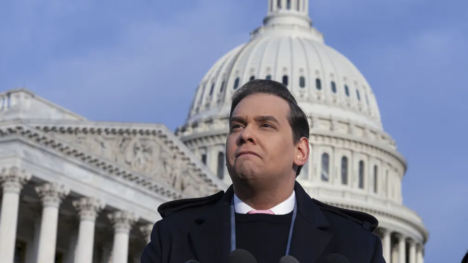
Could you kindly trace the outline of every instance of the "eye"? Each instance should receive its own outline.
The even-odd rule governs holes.
[[[261,127],[272,128],[274,127],[272,125],[268,123],[264,123],[264,125],[263,123]]]
[[[231,126],[231,130],[238,129],[242,127],[240,124],[232,124]]]

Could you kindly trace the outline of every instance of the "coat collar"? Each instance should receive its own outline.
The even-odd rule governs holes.
[[[291,248],[291,255],[298,259],[299,262],[316,262],[332,238],[332,235],[325,230],[331,226],[328,221],[320,209],[300,185],[296,181],[295,188],[298,210],[298,214],[293,232]],[[226,262],[230,253],[230,231],[231,227],[230,222],[230,204],[234,193],[231,185],[222,198],[218,201],[204,220],[191,229],[189,235],[193,245],[197,259],[201,262]]]

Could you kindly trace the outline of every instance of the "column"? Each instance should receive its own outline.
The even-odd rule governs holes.
[[[98,199],[90,197],[92,198],[82,198],[73,202],[74,207],[76,208],[79,214],[80,219],[77,250],[75,254],[75,263],[92,263],[93,256],[94,240],[95,225],[95,221],[100,210],[104,208],[105,204]]]
[[[409,251],[410,255],[409,260],[410,263],[416,263],[416,245],[414,241],[415,240],[410,239],[409,241],[410,247]]]
[[[150,243],[151,239],[151,235],[153,227],[153,224],[148,224],[143,226],[142,227],[141,225],[140,230],[145,238],[147,244]]]
[[[41,186],[36,187],[36,190],[39,196],[42,200],[43,206],[40,235],[39,242],[37,263],[55,263],[56,244],[58,221],[59,206],[63,198],[69,194],[69,190],[62,185],[54,183],[48,183]]]
[[[386,229],[383,229],[383,235],[384,233],[383,242],[383,255],[386,261],[386,262],[390,262],[391,256],[391,234],[390,230]]]
[[[137,216],[130,212],[124,211],[117,211],[108,215],[109,220],[110,220],[114,227],[114,236],[112,256],[112,263],[127,263],[128,259],[129,235],[129,233],[133,224],[137,219]]]
[[[399,259],[398,262],[401,263],[405,263],[406,261],[406,241],[404,236],[400,234],[397,234],[396,236],[398,239],[398,248],[399,246],[398,253],[399,257],[397,258]]]
[[[423,247],[424,248],[422,244],[420,244],[418,245],[417,254],[417,263],[424,263],[423,251]]]
[[[16,241],[17,225],[20,192],[23,186],[32,176],[28,174],[23,170],[21,170],[17,167],[9,167],[11,168],[1,170],[0,176],[0,180],[3,189],[2,206],[0,218],[0,263],[12,263],[14,259],[14,254]]]

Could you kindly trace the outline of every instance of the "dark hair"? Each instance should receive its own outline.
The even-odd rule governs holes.
[[[309,138],[309,126],[307,118],[303,110],[299,107],[297,102],[286,86],[278,82],[270,80],[262,80],[259,79],[250,81],[244,85],[237,91],[233,95],[230,113],[230,119],[232,114],[237,105],[245,98],[251,95],[261,93],[274,95],[283,99],[288,103],[290,110],[288,120],[292,130],[294,144],[298,143],[301,138],[304,137]],[[296,177],[301,173],[302,166],[299,166],[297,170]]]

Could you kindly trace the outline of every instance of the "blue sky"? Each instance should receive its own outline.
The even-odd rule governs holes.
[[[196,87],[205,73],[219,57],[239,44],[248,41],[250,31],[260,25],[267,8],[267,0],[197,0],[159,1],[87,0],[74,1],[60,0],[2,0],[0,6],[0,91],[24,86],[41,96],[93,120],[163,123],[173,130],[184,122]],[[400,152],[407,158],[409,165],[403,184],[404,203],[422,216],[431,235],[426,248],[426,263],[459,262],[468,248],[468,141],[467,137],[468,89],[463,76],[468,75],[468,0],[399,0],[387,1],[365,0],[311,0],[310,11],[314,24],[325,36],[326,43],[350,58],[367,78],[377,97],[385,129],[397,141]]]

